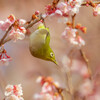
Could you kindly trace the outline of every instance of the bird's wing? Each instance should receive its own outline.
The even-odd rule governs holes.
[[[42,35],[40,35],[43,39],[43,43],[45,44],[49,44],[50,42],[50,35],[49,31],[48,31],[45,29],[41,29],[39,30],[40,32],[38,33]]]
[[[37,50],[44,46],[47,47],[49,45],[50,41],[50,35],[49,31],[48,31],[45,29],[39,29],[37,30],[30,35],[30,47],[31,47],[35,50]]]

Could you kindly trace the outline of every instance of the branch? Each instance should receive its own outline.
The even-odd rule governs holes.
[[[52,5],[55,9],[56,6],[60,0],[53,0]]]
[[[12,39],[8,37],[8,38],[3,41],[1,45],[0,43],[0,47],[1,46],[7,42],[11,41]]]
[[[82,49],[80,49],[80,52],[82,57],[86,63],[87,65],[88,72],[90,76],[91,77],[89,77],[91,81],[92,79],[92,72],[89,65],[89,61]],[[76,14],[75,13],[72,17],[72,27],[75,28],[75,18]]]
[[[13,25],[13,23],[8,29],[0,41],[0,46],[3,44],[4,40],[8,34],[11,29]]]
[[[94,2],[90,1],[89,3],[87,2],[82,3],[81,6],[86,6],[87,4],[93,7],[95,7],[95,4],[100,4],[100,1],[92,1]]]
[[[87,65],[88,72],[90,76],[91,77],[89,77],[91,81],[92,79],[92,72],[89,66],[89,61],[82,49],[80,49],[81,56],[82,56],[84,60]]]
[[[41,20],[44,20],[42,16],[42,13],[39,17],[29,24],[25,27],[27,29],[31,27],[35,24]]]
[[[75,28],[75,18],[76,14],[75,13],[72,17],[72,28]]]

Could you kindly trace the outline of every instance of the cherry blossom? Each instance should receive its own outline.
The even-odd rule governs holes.
[[[93,90],[93,85],[91,81],[92,80],[87,79],[85,80],[84,81],[81,85],[80,84],[79,91],[80,95],[83,96],[90,96],[88,95],[92,94]]]
[[[80,47],[85,45],[85,41],[80,37],[82,36],[77,35],[77,29],[74,29],[70,27],[66,27],[65,31],[62,33],[62,37],[68,41],[72,44],[74,45],[78,45]]]
[[[83,1],[84,0],[70,0],[67,2],[61,2],[57,4],[56,8],[52,8],[52,6],[50,5],[46,6],[46,14],[49,15],[56,15],[54,14],[62,16],[67,17],[71,15],[75,14],[79,12],[79,8],[80,8]]]
[[[26,20],[22,19],[18,19],[19,26],[20,25],[22,25],[26,23]]]
[[[22,25],[26,23],[26,20],[22,19],[16,19],[14,15],[10,14],[12,15],[8,16],[9,17],[5,20],[7,21],[0,21],[0,29],[3,31],[7,31],[9,27],[13,24],[12,28],[9,33],[9,37],[13,40],[15,40],[15,41],[19,39],[20,40],[24,39],[25,37],[26,30]]]
[[[12,95],[7,97],[6,96],[5,100],[25,100],[21,97],[17,97],[16,95]]]
[[[79,8],[80,8],[82,3],[83,3],[84,0],[69,0],[69,2],[68,3],[71,8],[71,14],[73,15],[79,12]]]
[[[42,14],[46,16],[45,17],[49,15],[50,16],[54,16],[58,17],[59,21],[57,22],[62,22],[67,23],[69,16],[71,16],[79,12],[79,8],[80,8],[83,1],[84,0],[70,0],[67,2],[59,2],[56,7],[54,7],[51,5],[47,5],[45,9],[45,14]],[[62,21],[63,20],[65,21]]]
[[[41,92],[40,94],[35,94],[34,96],[35,100],[62,100],[60,93],[58,91],[59,88],[60,90],[59,85],[59,84],[52,81],[54,80],[50,77],[40,77],[37,79],[37,83],[38,81],[40,83],[42,87]]]
[[[39,11],[35,11],[35,15],[39,15],[40,12]]]
[[[93,8],[93,15],[96,16],[100,14],[100,4],[97,5],[97,6]]]
[[[8,85],[6,86],[5,95],[5,100],[25,100],[21,97],[23,94],[23,93],[22,89],[21,84],[17,84],[19,85]]]
[[[19,27],[19,30],[17,27],[16,31],[13,27],[12,29],[10,33],[9,32],[9,37],[13,40],[15,41],[19,39],[19,40],[23,40],[25,37],[26,29],[23,27]]]
[[[11,57],[7,55],[7,53],[5,49],[1,50],[0,56],[0,60],[1,64],[8,65],[9,61],[11,61]]]
[[[8,16],[8,18],[4,21],[0,21],[0,28],[2,31],[6,31],[10,26],[11,25],[15,22],[15,16],[11,14],[12,15]]]

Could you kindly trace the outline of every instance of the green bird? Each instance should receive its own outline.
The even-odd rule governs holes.
[[[54,62],[56,65],[57,63],[55,59],[55,55],[53,51],[50,47],[50,33],[49,28],[47,28],[42,24],[40,24],[37,30],[30,35],[29,47],[31,54],[35,57],[45,60]]]

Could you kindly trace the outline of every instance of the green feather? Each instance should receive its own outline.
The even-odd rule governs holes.
[[[46,27],[42,24],[43,25],[40,24],[37,30],[30,35],[30,40],[29,47],[31,54],[35,57],[45,60],[51,61],[55,63],[56,64],[57,64],[55,59],[55,55],[53,51],[50,47],[50,35],[49,28],[44,28]]]

